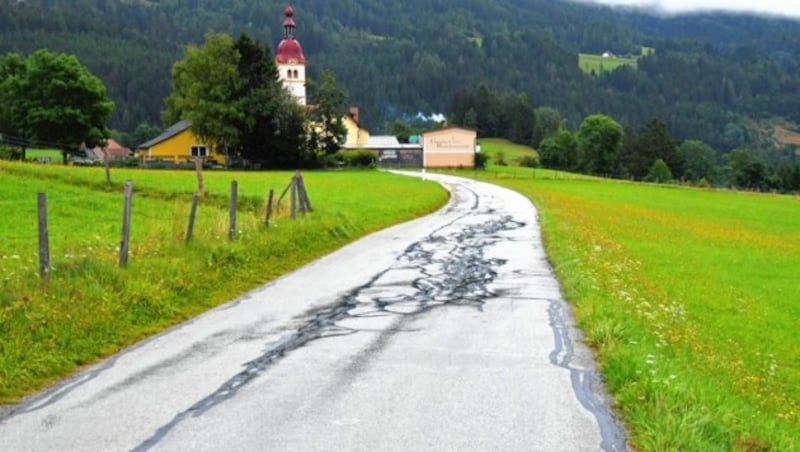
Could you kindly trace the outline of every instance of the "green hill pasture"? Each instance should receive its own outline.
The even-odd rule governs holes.
[[[244,172],[210,171],[205,173],[206,194],[200,202],[192,242],[184,244],[192,195],[197,189],[193,171],[112,170],[113,185],[106,186],[103,168],[0,162],[0,371],[0,403],[11,403],[51,382],[154,333],[234,298],[368,233],[435,210],[448,200],[447,192],[435,183],[374,171],[305,172],[305,182],[314,212],[293,221],[288,218],[288,195],[268,227],[263,225],[268,190],[275,189],[277,199],[294,174],[289,172]],[[51,281],[45,284],[38,277],[37,192],[47,193],[51,264]],[[118,268],[123,206],[122,185],[127,178],[133,181],[131,254],[126,269]],[[228,241],[228,202],[231,180],[239,183],[239,205],[235,240]]]
[[[514,144],[508,140],[499,138],[482,138],[478,140],[481,147],[481,152],[487,153],[491,156],[488,163],[491,165],[497,165],[499,157],[508,165],[515,166],[519,166],[522,159],[529,158],[533,158],[538,159],[538,152],[528,146]]]
[[[638,58],[610,57],[603,57],[602,55],[586,54],[578,54],[579,66],[582,71],[588,74],[594,74],[598,75],[604,72],[610,72],[622,66],[629,66],[634,69],[638,69]]]

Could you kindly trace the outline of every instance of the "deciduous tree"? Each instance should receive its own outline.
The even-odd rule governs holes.
[[[229,35],[221,33],[208,33],[202,46],[191,45],[187,47],[184,58],[174,64],[172,69],[173,91],[166,101],[167,109],[164,115],[165,122],[172,123],[184,119],[192,122],[191,131],[200,139],[219,152],[226,147],[237,147],[241,134],[238,125],[245,119],[244,100],[234,95],[243,87],[238,65],[240,57],[234,46],[233,40]]]
[[[618,162],[618,157],[622,146],[624,135],[622,127],[615,121],[608,116],[597,114],[584,119],[577,133],[577,140],[579,155],[578,161],[580,169],[588,174],[609,175],[615,173]]]
[[[717,175],[716,166],[716,153],[712,148],[703,142],[698,140],[686,140],[679,148],[679,152],[684,162],[684,177],[692,182],[696,182],[703,178],[707,180],[715,180]]]
[[[566,170],[574,170],[577,166],[577,143],[574,135],[565,129],[561,129],[553,136],[549,136],[542,141],[539,147],[539,153],[542,165],[548,168]]]
[[[10,127],[28,139],[59,147],[64,154],[76,151],[83,141],[90,147],[100,144],[109,136],[108,122],[114,105],[106,96],[105,85],[81,64],[75,56],[55,53],[43,49],[36,52],[23,61],[18,55],[9,55],[4,58],[0,72],[0,101],[4,106],[1,114],[6,127]]]

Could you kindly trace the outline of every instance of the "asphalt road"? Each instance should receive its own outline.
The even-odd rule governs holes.
[[[433,215],[376,233],[206,314],[141,343],[23,403],[0,419],[0,451],[147,451],[151,450],[210,451],[450,451],[454,450],[555,451],[625,450],[625,436],[610,412],[589,351],[581,343],[542,248],[535,209],[524,197],[496,186],[430,174],[453,192],[450,204]]]

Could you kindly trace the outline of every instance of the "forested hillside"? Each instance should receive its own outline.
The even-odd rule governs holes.
[[[627,128],[638,128],[654,117],[664,121],[676,138],[702,140],[721,153],[744,145],[774,160],[781,156],[770,127],[776,122],[791,129],[800,117],[800,22],[739,16],[648,17],[639,13],[553,0],[469,0],[453,1],[302,0],[294,2],[299,39],[303,43],[312,79],[323,69],[331,69],[349,94],[349,102],[360,105],[364,123],[376,133],[385,132],[391,120],[420,112],[450,112],[457,92],[483,84],[498,93],[526,93],[536,106],[550,106],[561,112],[573,130],[589,113],[609,114]],[[0,0],[0,52],[29,53],[41,47],[74,54],[105,83],[116,105],[111,127],[131,133],[141,122],[159,123],[164,99],[170,92],[170,69],[188,43],[200,43],[206,31],[243,32],[272,45],[280,40],[283,0]],[[640,60],[638,69],[625,68],[596,77],[579,71],[577,53],[638,53],[641,46],[656,48],[655,53]]]

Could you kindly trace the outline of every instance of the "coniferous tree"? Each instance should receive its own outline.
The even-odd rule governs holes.
[[[234,46],[240,57],[238,68],[241,85],[240,90],[235,93],[235,97],[242,100],[244,116],[237,126],[240,130],[241,137],[235,151],[237,156],[270,168],[287,168],[303,166],[309,164],[305,146],[304,116],[301,108],[284,89],[279,79],[277,67],[272,56],[269,46],[262,46],[244,33],[238,39]]]

